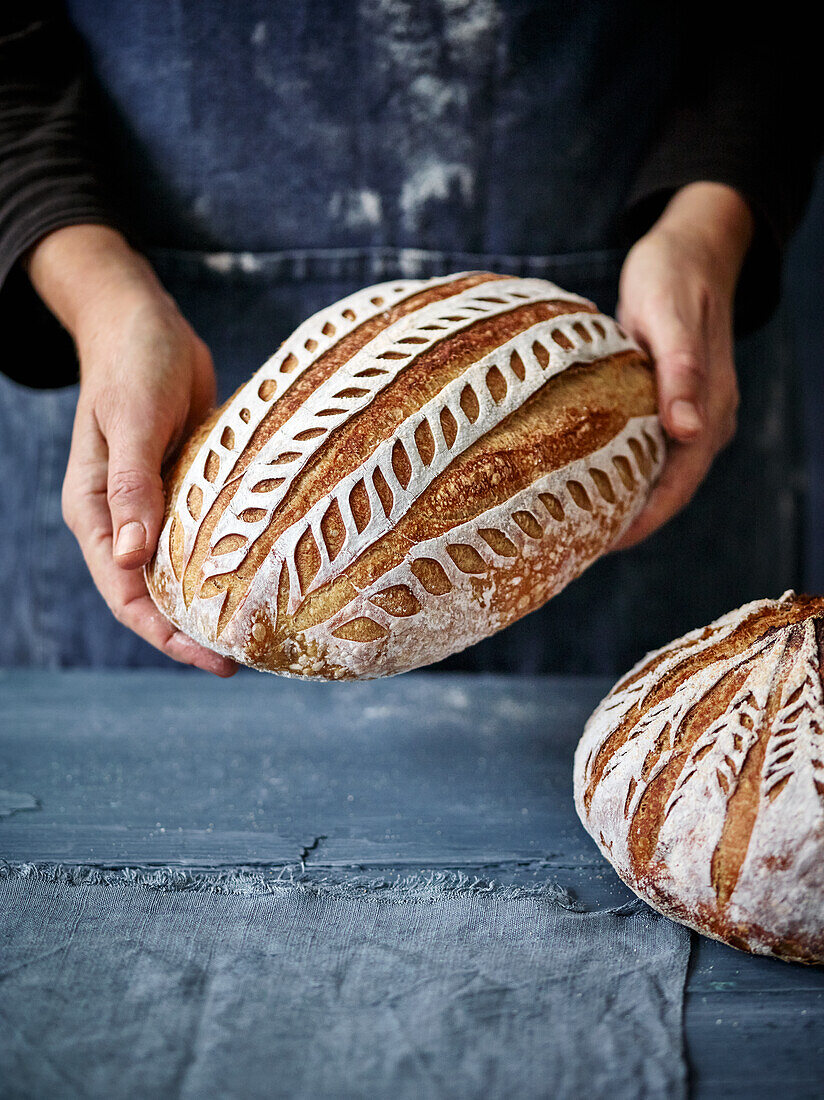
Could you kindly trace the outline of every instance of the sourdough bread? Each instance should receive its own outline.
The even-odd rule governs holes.
[[[656,909],[698,931],[745,950],[808,962],[824,962],[824,691],[822,687],[822,656],[824,652],[824,599],[787,593],[778,600],[763,600],[745,606],[647,656],[606,697],[588,723],[575,757],[575,801],[583,824],[627,884]]]
[[[259,669],[313,678],[366,678],[401,672],[446,656],[501,628],[542,604],[610,546],[642,506],[664,457],[651,365],[633,340],[589,302],[545,281],[474,272],[424,281],[397,281],[368,288],[325,309],[300,326],[268,363],[188,440],[167,480],[167,511],[156,556],[145,573],[156,604],[182,631],[219,652]]]

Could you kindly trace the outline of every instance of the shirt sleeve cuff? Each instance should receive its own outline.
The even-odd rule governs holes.
[[[22,258],[38,241],[55,230],[78,224],[98,224],[117,229],[121,228],[110,212],[96,204],[67,206],[39,211],[38,216],[16,226],[0,247],[0,330],[7,336],[9,348],[26,348],[25,356],[18,352],[4,357],[2,372],[14,381],[30,388],[51,389],[72,385],[78,380],[78,363],[72,339],[35,292],[21,262]]]

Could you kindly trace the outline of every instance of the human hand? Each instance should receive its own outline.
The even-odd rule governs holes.
[[[660,419],[669,439],[666,463],[645,507],[616,546],[621,550],[642,541],[688,503],[707,473],[716,455],[729,443],[735,433],[738,392],[733,353],[733,301],[739,274],[752,236],[753,222],[749,206],[736,190],[721,184],[700,181],[678,190],[653,228],[631,248],[621,272],[618,320],[652,356],[656,372]]]
[[[237,669],[235,663],[204,648],[178,630],[157,610],[149,596],[142,570],[156,548],[165,508],[161,467],[183,435],[200,423],[215,401],[215,383],[211,355],[162,288],[148,264],[114,231],[101,226],[81,225],[58,230],[44,238],[28,256],[29,273],[36,290],[74,338],[80,363],[81,385],[63,491],[63,517],[77,539],[96,586],[117,619],[171,658],[226,677]]]

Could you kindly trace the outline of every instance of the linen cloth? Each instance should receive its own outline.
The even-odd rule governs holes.
[[[632,900],[575,818],[571,781],[572,754],[586,717],[609,686],[608,681],[420,674],[353,684],[305,683],[243,671],[227,682],[197,672],[0,672],[0,876],[0,1096],[19,1098],[244,1097],[680,1097],[684,1078],[682,1003],[690,935]]]
[[[405,881],[381,888],[348,882],[275,884],[262,893],[255,879],[238,877],[214,888],[243,891],[231,895],[128,884],[115,875],[105,884],[73,884],[20,868],[0,883],[0,1089],[2,1097],[293,1097],[554,1097],[680,1097],[686,1088],[681,1050],[682,1002],[689,934],[638,902],[595,912],[576,911],[557,891],[467,885],[461,877]]]

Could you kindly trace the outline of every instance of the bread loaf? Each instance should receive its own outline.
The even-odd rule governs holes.
[[[368,288],[314,315],[186,444],[167,480],[167,511],[156,556],[146,571],[149,589],[158,606],[179,628],[208,647],[259,669],[304,677],[365,678],[401,672],[448,655],[505,626],[546,601],[610,546],[640,508],[663,459],[653,374],[643,353],[623,331],[589,302],[542,280],[467,273],[425,281],[397,281]]]
[[[798,597],[790,591],[779,599],[751,603],[647,656],[606,697],[588,723],[575,757],[575,800],[584,825],[627,884],[656,909],[693,928],[744,950],[807,962],[824,962],[824,690],[821,685],[824,650],[824,598]]]

